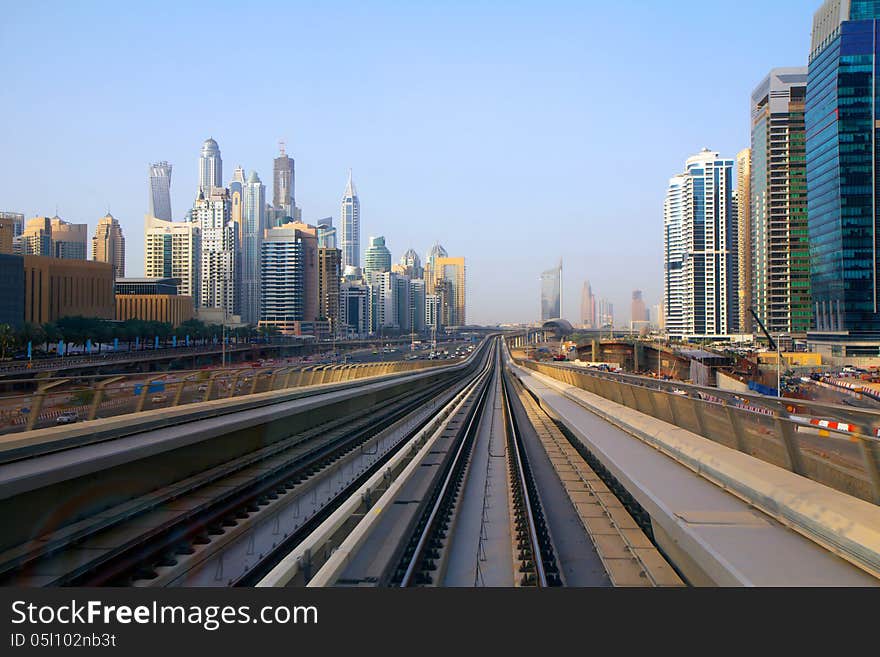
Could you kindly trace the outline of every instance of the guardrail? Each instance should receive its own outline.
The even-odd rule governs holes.
[[[767,413],[765,408],[737,406],[722,398],[704,399],[693,397],[681,389],[677,392],[635,383],[593,371],[518,359],[517,364],[651,416],[835,489],[873,503],[880,504],[880,440],[871,435],[868,427],[848,424],[844,430],[830,422],[821,427],[806,423],[802,417],[788,412],[785,408],[776,408]]]
[[[76,377],[76,381],[87,381],[85,385],[75,383],[73,378],[42,379],[38,388],[31,394],[0,396],[0,434],[51,426],[61,414],[70,414],[71,422],[117,416],[146,410],[175,407],[187,404],[305,386],[334,383],[382,375],[407,372],[446,365],[458,360],[386,361],[350,364],[286,365],[258,368],[244,367],[213,370],[196,370],[165,373]]]

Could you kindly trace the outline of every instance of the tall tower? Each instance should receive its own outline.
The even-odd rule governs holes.
[[[370,245],[365,254],[365,262],[363,271],[365,280],[372,285],[372,277],[373,273],[391,272],[391,254],[385,243],[384,235],[377,237],[369,237]]]
[[[594,295],[589,281],[584,281],[581,298],[581,327],[588,329],[597,329],[596,308],[595,295]]]
[[[260,257],[263,232],[266,228],[265,207],[265,188],[256,171],[252,171],[244,187],[242,219],[241,227],[242,233],[241,265],[242,273],[241,309],[243,321],[254,324],[258,323],[260,316],[261,287],[260,282]]]
[[[348,266],[360,267],[360,205],[358,195],[352,179],[352,173],[350,169],[348,179],[341,205],[341,249],[343,253],[343,269]]]
[[[752,94],[752,159],[750,192],[751,196],[752,302],[755,312],[771,333],[787,332],[805,335],[811,325],[810,267],[808,237],[804,107],[807,88],[807,67],[773,69]]]
[[[545,271],[541,275],[541,320],[545,321],[553,319],[561,318],[562,279],[562,263],[561,259],[559,265],[555,268]]]
[[[684,173],[671,179],[664,207],[664,257],[665,275],[664,303],[667,309],[667,330],[670,335],[681,337],[722,337],[738,331],[738,253],[736,215],[733,190],[733,159],[722,159],[718,153],[705,149],[687,160]]]
[[[92,242],[92,257],[94,261],[106,262],[112,264],[114,268],[114,274],[116,278],[123,278],[125,274],[125,240],[119,222],[109,213],[99,221]]]
[[[149,169],[150,187],[150,195],[149,212],[151,216],[168,221],[172,221],[172,211],[170,193],[172,166],[166,161],[161,161],[150,165]]]
[[[293,159],[286,154],[286,143],[282,140],[279,144],[280,154],[274,159],[273,180],[273,204],[276,210],[283,210],[285,216],[294,217],[295,199],[295,164]]]
[[[178,278],[181,282],[177,289],[179,295],[192,297],[195,307],[199,307],[200,298],[201,232],[199,224],[194,221],[182,221],[174,222],[161,220],[148,215],[145,219],[144,251],[144,275],[150,278]]]
[[[199,191],[204,193],[205,197],[210,196],[214,188],[222,188],[222,161],[219,147],[216,141],[210,138],[203,143],[199,163]]]
[[[236,296],[239,273],[236,268],[239,246],[237,232],[231,216],[231,202],[227,189],[215,187],[213,193],[207,196],[200,192],[194,206],[192,215],[201,230],[200,302],[201,308],[221,310],[225,319],[235,314],[238,307]]]
[[[752,274],[752,260],[754,248],[752,236],[751,201],[751,148],[746,148],[738,153],[736,157],[736,173],[737,179],[736,198],[739,252],[739,310],[739,330],[745,333],[751,333],[753,323],[751,315],[748,310],[752,303],[753,287]]]
[[[811,292],[817,341],[841,343],[840,355],[876,355],[880,331],[880,188],[876,181],[880,165],[876,105],[880,87],[879,51],[880,7],[875,0],[826,0],[814,16],[805,109],[806,163],[809,244],[811,263]],[[847,346],[846,341],[861,342],[859,346]]]

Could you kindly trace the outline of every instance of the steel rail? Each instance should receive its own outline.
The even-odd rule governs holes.
[[[487,360],[486,370],[481,374],[478,385],[482,386],[474,403],[466,429],[460,434],[461,438],[453,460],[449,463],[446,475],[438,492],[430,513],[420,535],[415,549],[400,583],[401,589],[409,586],[418,566],[422,563],[425,546],[435,530],[434,524],[443,506],[445,505],[452,481],[456,477],[466,458],[466,449],[473,444],[471,439],[481,417],[489,389],[488,380],[492,375],[495,354],[493,353]]]
[[[542,588],[546,588],[548,584],[540,542],[537,533],[536,523],[532,505],[533,503],[529,495],[524,465],[524,447],[522,443],[522,438],[517,428],[516,421],[510,401],[507,387],[508,383],[502,372],[502,393],[508,433],[514,448],[510,450],[513,454],[526,516],[529,538],[536,575],[537,585]]]

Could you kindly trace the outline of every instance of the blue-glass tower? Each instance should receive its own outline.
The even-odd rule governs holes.
[[[878,277],[880,250],[880,209],[878,203],[880,176],[878,141],[880,134],[880,113],[877,52],[880,39],[880,0],[827,0],[814,17],[806,100],[806,163],[811,279],[815,334],[847,342],[880,338],[880,287]],[[855,355],[859,352],[849,349],[848,354]]]

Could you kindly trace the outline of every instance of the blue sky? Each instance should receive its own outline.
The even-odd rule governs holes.
[[[220,143],[226,181],[238,164],[257,171],[271,192],[272,161],[281,137],[296,160],[297,200],[307,221],[331,215],[337,220],[348,168],[352,167],[362,206],[362,245],[370,235],[384,234],[396,261],[409,246],[424,254],[436,239],[452,254],[467,257],[469,322],[533,321],[539,314],[539,273],[564,258],[564,316],[578,320],[580,283],[589,277],[596,293],[614,301],[618,321],[628,322],[630,291],[643,288],[649,306],[662,297],[662,201],[668,178],[682,168],[686,157],[707,146],[730,157],[749,143],[749,94],[772,67],[806,65],[812,15],[821,0],[741,0],[736,3],[641,0],[561,2],[474,1],[418,2],[26,2],[0,0],[0,209],[52,215],[93,226],[109,207],[127,235],[127,275],[143,274],[143,216],[147,209],[147,165],[154,160],[171,161],[174,217],[181,219],[196,194],[199,145],[210,135]]]

